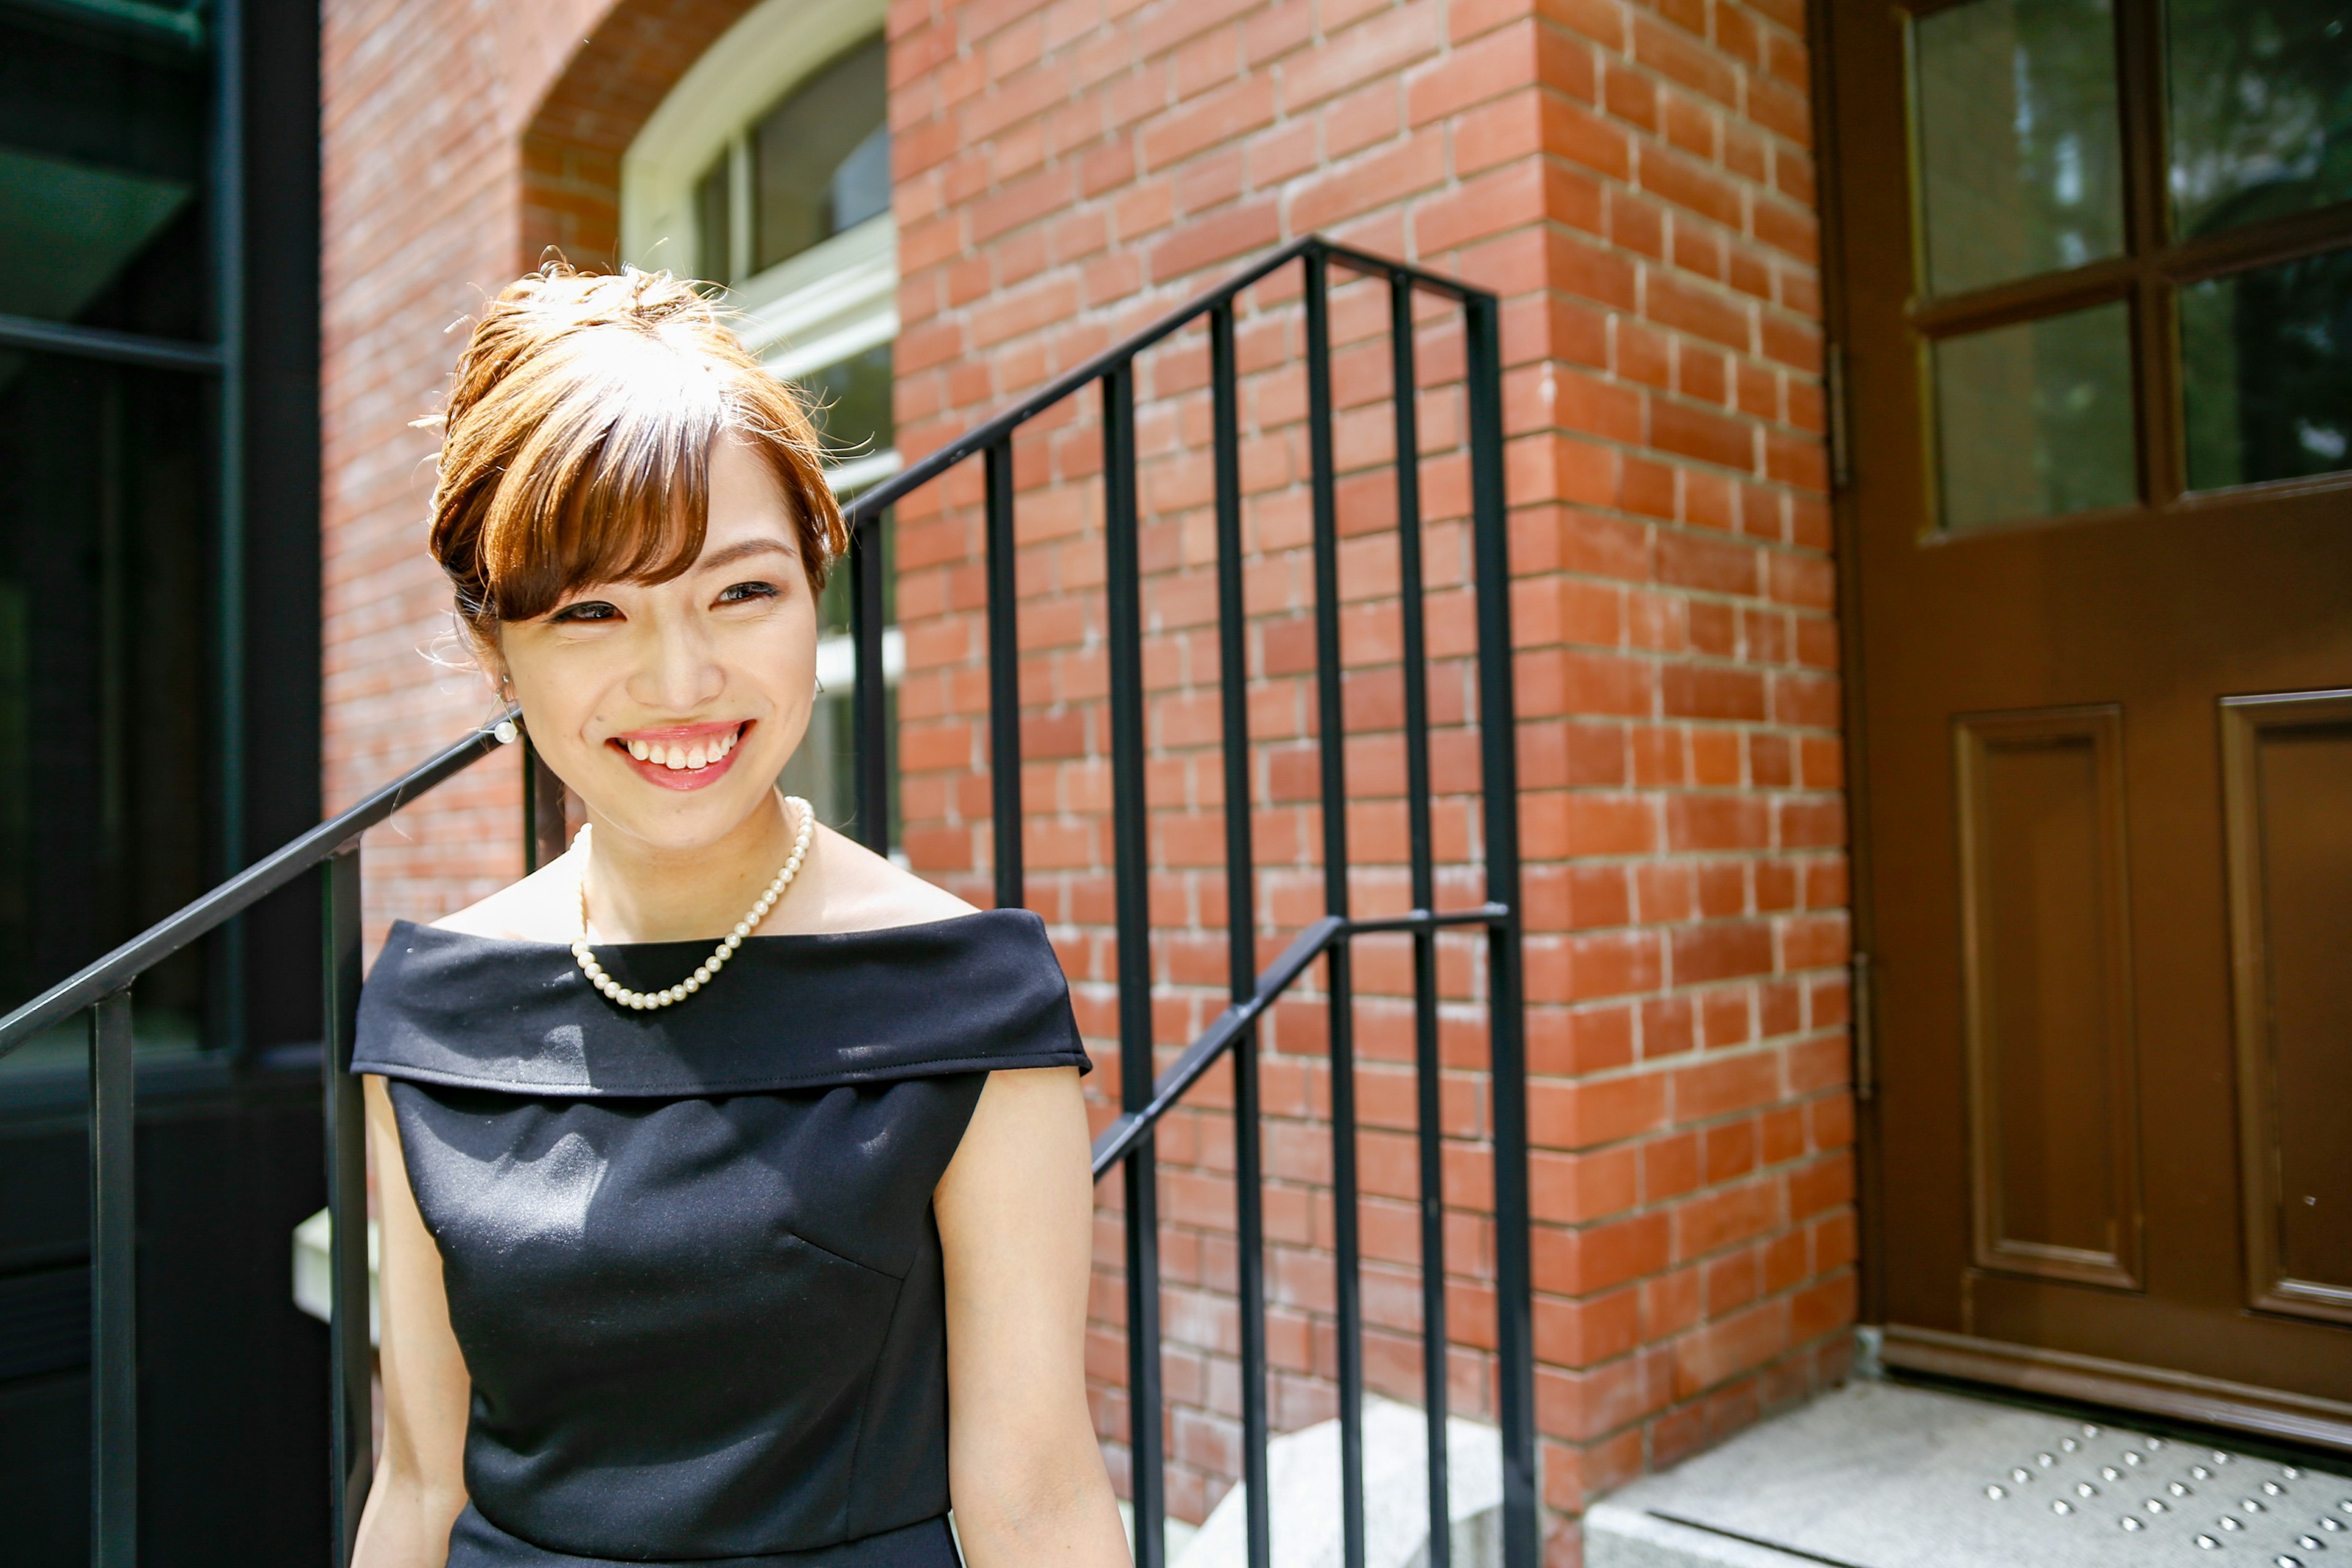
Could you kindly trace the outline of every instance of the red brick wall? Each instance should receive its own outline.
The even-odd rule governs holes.
[[[1591,1493],[1678,1456],[1841,1374],[1853,1305],[1842,796],[1806,62],[1799,0],[898,0],[891,16],[901,266],[900,443],[919,452],[1266,247],[1316,228],[1463,276],[1503,295],[1528,921],[1539,1408],[1549,1506],[1571,1515]],[[1094,403],[1088,398],[1019,447],[1031,903],[1054,921],[1104,1069],[1091,1081],[1115,1095]],[[1180,341],[1141,370],[1158,1040],[1171,1050],[1220,1005],[1222,901],[1201,352]],[[1257,824],[1274,926],[1318,913],[1314,867],[1296,300],[1264,289],[1244,312]],[[988,860],[974,475],[902,509],[898,553],[910,671],[900,697],[907,838],[919,866],[980,894]],[[1363,904],[1395,897],[1402,816],[1394,808],[1393,612],[1378,300],[1338,302],[1354,835]],[[1201,1114],[1163,1138],[1172,1508],[1197,1518],[1237,1468],[1229,1136]],[[1277,1424],[1328,1413],[1329,1216],[1317,1009],[1293,1005],[1271,1030],[1266,1073]],[[1363,1076],[1370,1352],[1375,1383],[1411,1395],[1414,1247],[1395,964],[1367,960]],[[1447,966],[1455,1398],[1475,1413],[1486,1399],[1476,967],[1465,953]],[[1424,341],[1434,637],[1458,656],[1458,410],[1440,385],[1460,363],[1435,324]],[[1094,1364],[1105,1433],[1124,1431],[1117,1250],[1106,1226]],[[1448,857],[1475,858],[1465,825]]]

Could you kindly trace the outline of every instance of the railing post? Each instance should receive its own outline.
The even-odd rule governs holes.
[[[567,846],[564,786],[525,734],[522,738],[522,773],[524,801],[524,860],[526,873],[535,871],[562,855]]]
[[[1123,1110],[1139,1111],[1150,1102],[1154,1077],[1139,568],[1132,365],[1124,362],[1103,377],[1103,454],[1106,490],[1106,594],[1117,929],[1118,999]],[[1156,1171],[1153,1138],[1147,1132],[1125,1160],[1124,1177],[1131,1502],[1135,1531],[1135,1568],[1163,1568],[1164,1547]]]
[[[334,852],[322,869],[324,1103],[331,1236],[331,1317],[330,1321],[332,1563],[338,1568],[349,1563],[373,1477],[370,1316],[363,1098],[360,1079],[351,1072],[362,973],[362,890],[360,843],[354,838]]]
[[[1210,327],[1217,542],[1217,566],[1230,995],[1236,1004],[1248,1002],[1256,985],[1253,805],[1247,697],[1247,626],[1244,586],[1237,373],[1233,308],[1228,302],[1213,310]],[[1261,1143],[1256,1027],[1242,1030],[1231,1047],[1234,1091],[1243,1409],[1245,1529],[1248,1568],[1269,1568],[1271,1559]]]
[[[852,531],[849,552],[852,613],[852,638],[856,655],[856,684],[853,695],[856,810],[856,836],[862,844],[877,854],[887,854],[889,847],[889,776],[887,694],[883,652],[885,563],[880,536],[887,512],[877,512]]]
[[[91,1268],[91,1563],[94,1568],[135,1568],[138,1557],[138,1383],[134,1140],[135,1089],[131,989],[128,984],[104,996],[90,1008],[89,1122]]]
[[[989,446],[985,457],[988,667],[990,684],[991,768],[995,903],[999,909],[1022,907],[1024,892],[1018,627],[1013,458],[1010,437]]]
[[[1509,600],[1511,583],[1504,476],[1500,353],[1496,302],[1491,295],[1473,294],[1464,302],[1478,651],[1478,698],[1487,900],[1510,910],[1508,919],[1489,927],[1490,1068],[1493,1097],[1499,1405],[1504,1464],[1504,1543],[1506,1568],[1537,1568],[1541,1548],[1538,1525],[1537,1442],[1534,1415],[1528,1182],[1513,656]]]
[[[1424,587],[1418,463],[1417,380],[1412,283],[1402,275],[1390,275],[1392,396],[1398,516],[1399,589],[1406,751],[1406,787],[1412,898],[1415,910],[1435,910],[1423,595]],[[1447,1448],[1448,1353],[1444,1219],[1442,1095],[1434,930],[1421,928],[1412,934],[1426,1439],[1426,1479],[1430,1527],[1427,1568],[1450,1568],[1449,1453]]]
[[[1333,454],[1327,257],[1318,248],[1304,256],[1316,619],[1318,715],[1326,913],[1345,919],[1349,908],[1342,649],[1339,619],[1335,461]],[[1362,1568],[1365,1552],[1362,1434],[1362,1348],[1352,1025],[1351,947],[1344,933],[1327,952],[1339,1386],[1341,1451],[1343,1568]]]

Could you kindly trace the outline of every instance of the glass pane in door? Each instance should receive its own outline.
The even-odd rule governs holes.
[[[2115,31],[2107,0],[1970,0],[1919,19],[1913,32],[1914,95],[1924,269],[1927,292],[1946,296],[2119,255],[2123,237]]]
[[[1947,531],[2131,504],[2138,497],[2128,309],[2121,302],[1941,341],[1932,349],[1941,526]]]
[[[2168,61],[2169,176],[2176,233],[2182,237],[2222,230],[2352,198],[2352,8],[2339,0],[2168,0],[2166,27]]]
[[[2202,489],[2352,469],[2352,251],[2337,251],[2193,284],[2179,292],[2179,321],[2189,487]]]

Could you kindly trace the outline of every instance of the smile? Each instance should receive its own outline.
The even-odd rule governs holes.
[[[612,737],[606,743],[624,756],[641,777],[664,788],[685,790],[705,787],[725,773],[750,721],[734,721],[660,728]]]

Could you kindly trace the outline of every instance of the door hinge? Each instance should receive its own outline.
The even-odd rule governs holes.
[[[1824,384],[1831,485],[1833,491],[1848,489],[1852,479],[1850,439],[1847,426],[1848,410],[1846,354],[1842,343],[1832,342],[1827,345],[1824,365]]]
[[[1867,1104],[1875,1098],[1874,1014],[1870,955],[1857,951],[1851,959],[1851,999],[1853,1047],[1853,1092],[1856,1101]]]

